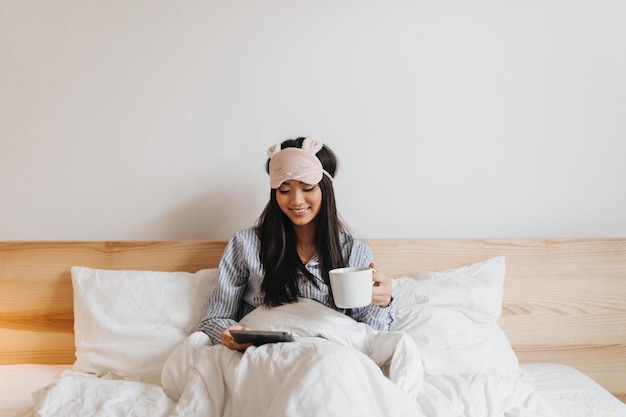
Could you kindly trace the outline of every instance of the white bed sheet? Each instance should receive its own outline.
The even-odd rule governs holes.
[[[522,369],[531,377],[533,386],[538,394],[542,396],[554,409],[558,410],[562,417],[626,417],[626,405],[613,396],[596,382],[583,373],[571,367],[560,364],[550,363],[521,364]],[[55,380],[63,371],[71,369],[71,365],[5,365],[0,367],[0,417],[19,417],[32,415],[32,392],[47,385]]]
[[[562,364],[552,363],[534,363],[530,364],[521,364],[522,369],[530,375],[532,385],[536,392],[564,417],[626,417],[626,405],[620,401],[595,381],[579,370]]]
[[[21,364],[17,365],[4,365],[0,366],[0,417],[11,417],[27,415],[29,414],[33,404],[31,393],[54,381],[63,371],[71,369],[73,365],[50,365]]]

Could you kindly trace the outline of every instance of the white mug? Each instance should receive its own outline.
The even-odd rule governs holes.
[[[348,267],[344,268],[340,268],[329,271],[330,282],[334,301],[337,307],[345,309],[363,307],[368,305],[372,302],[373,269],[368,267]]]

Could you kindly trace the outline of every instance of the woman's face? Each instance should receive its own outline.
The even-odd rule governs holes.
[[[276,191],[276,197],[277,203],[281,210],[292,222],[296,226],[302,226],[309,225],[317,216],[321,208],[322,198],[322,193],[318,184],[312,185],[303,183],[296,180],[287,180]]]

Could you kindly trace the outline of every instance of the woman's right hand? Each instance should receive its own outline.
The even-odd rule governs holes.
[[[251,330],[247,328],[239,325],[234,325],[228,327],[222,332],[220,337],[223,345],[230,349],[239,351],[243,352],[249,347],[253,345],[250,343],[237,343],[231,335],[230,330]]]

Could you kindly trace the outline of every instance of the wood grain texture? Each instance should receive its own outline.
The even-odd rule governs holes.
[[[588,374],[620,399],[626,398],[626,239],[397,239],[393,240],[367,240],[375,254],[377,267],[388,275],[397,277],[410,272],[448,269],[495,256],[506,256],[503,314],[499,323],[505,331],[521,362],[558,362],[573,366]],[[127,269],[194,272],[200,269],[217,267],[226,242],[220,241],[159,241],[155,242],[0,242],[0,364],[19,363],[72,363],[74,359],[72,295],[70,268],[75,265],[106,269]]]

